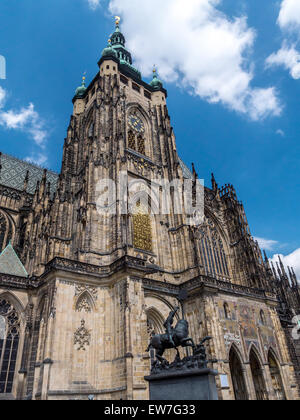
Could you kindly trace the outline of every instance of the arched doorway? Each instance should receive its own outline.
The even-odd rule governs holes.
[[[245,382],[242,366],[241,362],[237,354],[235,349],[232,347],[230,351],[229,358],[230,369],[232,382],[235,398],[237,400],[249,400]]]
[[[8,300],[0,298],[0,321],[1,325],[0,330],[0,394],[10,394],[13,389],[13,385],[16,368],[16,364],[19,344],[20,332],[20,321],[18,313]]]
[[[265,382],[261,365],[253,349],[252,349],[250,353],[250,364],[252,375],[255,391],[257,400],[267,400],[268,398],[267,390],[266,389]]]
[[[272,377],[272,383],[276,400],[286,400],[286,396],[285,393],[281,376],[279,367],[275,357],[271,351],[269,351],[268,357],[268,361],[270,369],[271,379]]]

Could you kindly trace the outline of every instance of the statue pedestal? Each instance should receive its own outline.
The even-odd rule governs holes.
[[[149,382],[150,394],[150,400],[171,401],[202,400],[218,400],[218,397],[215,377],[219,374],[215,371],[207,368],[197,368],[189,369],[184,367],[183,369],[167,369],[158,373],[154,373],[144,378]]]

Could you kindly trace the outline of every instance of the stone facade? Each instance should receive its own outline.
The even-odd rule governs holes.
[[[184,215],[176,215],[173,206],[167,215],[148,215],[138,211],[123,215],[117,205],[116,214],[101,214],[97,209],[98,181],[107,178],[117,181],[120,173],[125,171],[131,181],[136,181],[139,200],[147,197],[147,188],[151,179],[183,180],[189,177],[195,184],[198,174],[189,171],[179,158],[166,104],[167,93],[162,86],[143,82],[134,68],[115,54],[110,46],[99,62],[99,71],[93,81],[73,98],[74,109],[65,139],[61,172],[58,176],[30,165],[26,169],[23,181],[12,184],[6,168],[2,169],[0,191],[0,244],[2,250],[11,242],[28,274],[23,277],[7,273],[0,274],[0,398],[47,400],[62,399],[86,399],[91,394],[97,399],[146,399],[150,396],[144,376],[149,374],[151,357],[146,351],[151,332],[164,333],[163,321],[177,304],[178,293],[184,288],[189,292],[183,308],[190,326],[190,335],[197,341],[208,334],[214,338],[208,346],[209,366],[220,373],[216,380],[220,399],[299,399],[299,343],[291,338],[292,317],[300,312],[299,286],[293,271],[288,278],[282,265],[276,271],[262,255],[258,245],[252,238],[243,207],[232,185],[218,186],[213,176],[211,188],[205,188],[205,220],[198,226],[188,226]],[[36,185],[34,190],[27,188],[34,178]],[[121,36],[117,25],[115,37]],[[174,357],[173,351],[169,351],[167,357]],[[130,127],[130,118],[137,122]]]

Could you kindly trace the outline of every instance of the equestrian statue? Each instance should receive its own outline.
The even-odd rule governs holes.
[[[180,358],[179,354],[178,347],[182,347],[184,348],[191,347],[193,351],[193,356],[198,356],[204,360],[205,362],[206,358],[206,354],[205,350],[204,343],[213,337],[206,337],[202,340],[200,344],[196,346],[193,340],[189,335],[189,326],[188,322],[184,319],[180,319],[177,323],[175,327],[173,327],[174,319],[176,315],[180,308],[176,307],[173,311],[171,311],[168,317],[164,323],[164,327],[166,332],[162,334],[153,335],[150,341],[147,351],[148,352],[151,348],[156,350],[156,357],[157,361],[163,364],[169,363],[163,356],[165,350],[170,349],[175,349],[177,352],[177,357]]]

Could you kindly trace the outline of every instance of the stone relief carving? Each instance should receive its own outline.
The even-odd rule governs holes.
[[[86,351],[86,346],[88,346],[90,345],[91,335],[90,330],[88,330],[85,326],[85,322],[83,319],[81,322],[81,327],[80,327],[75,331],[74,336],[74,345],[78,345],[77,350],[79,351],[81,350]]]
[[[75,296],[79,296],[80,295],[86,291],[88,291],[95,301],[98,299],[98,292],[96,287],[89,286],[85,285],[76,285],[75,290]]]
[[[84,312],[88,313],[92,312],[92,307],[89,299],[87,295],[84,293],[79,299],[76,306],[76,312]]]

